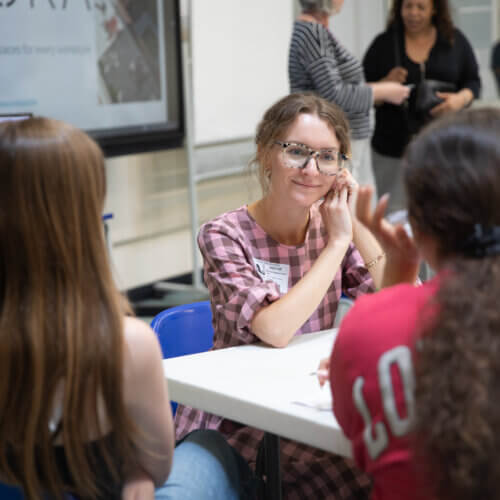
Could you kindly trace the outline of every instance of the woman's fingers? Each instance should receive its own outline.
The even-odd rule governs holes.
[[[357,191],[359,186],[357,182],[352,175],[347,169],[343,169],[337,177],[336,181],[336,185],[340,188],[346,186],[350,192]]]
[[[320,362],[320,363],[316,372],[320,386],[323,386],[328,379],[329,379],[330,359],[331,358],[323,358]]]
[[[339,191],[338,197],[341,204],[347,204],[348,192],[348,187],[344,185]]]
[[[408,258],[418,258],[418,252],[414,242],[412,238],[408,234],[407,230],[405,229],[403,225],[400,224],[395,227],[395,235],[397,239],[402,250],[404,251]]]
[[[323,203],[324,204],[330,206],[335,198],[337,197],[336,189],[334,188],[333,188],[325,195],[325,199]]]
[[[341,202],[347,202],[347,198],[349,193],[349,187],[343,184],[337,184],[325,195],[325,199],[323,203],[329,206],[335,206]]]

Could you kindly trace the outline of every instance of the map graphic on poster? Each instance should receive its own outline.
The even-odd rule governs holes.
[[[0,114],[31,113],[65,120],[85,130],[93,130],[148,125],[166,122],[168,114],[165,39],[165,21],[162,0],[0,0],[0,60],[3,75],[0,81]]]

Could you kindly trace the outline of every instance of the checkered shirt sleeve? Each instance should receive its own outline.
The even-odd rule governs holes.
[[[342,291],[346,296],[354,300],[360,296],[375,291],[375,286],[372,278],[369,272],[365,266],[365,263],[356,247],[351,243],[345,256],[343,262],[343,267]]]
[[[251,331],[250,324],[255,313],[281,297],[278,285],[270,281],[263,281],[256,271],[253,262],[253,256],[243,244],[245,239],[240,228],[227,221],[216,220],[206,224],[201,228],[198,238],[198,242],[204,261],[204,278],[210,293],[213,312],[215,337],[214,342],[214,347],[226,347],[255,342],[259,340]]]
[[[311,209],[311,218],[305,242],[296,247],[279,244],[263,231],[249,215],[246,206],[210,221],[201,228],[197,241],[204,260],[204,278],[210,293],[213,316],[215,348],[244,344],[259,341],[251,331],[250,324],[256,312],[281,297],[278,285],[271,281],[264,281],[255,269],[254,258],[289,266],[288,289],[292,288],[307,273],[326,245],[327,234],[316,206]],[[301,334],[331,328],[334,322],[339,298],[342,292],[350,298],[354,299],[363,294],[374,290],[373,281],[357,249],[351,243],[341,265],[341,269],[332,274],[332,284],[314,313],[295,334]]]

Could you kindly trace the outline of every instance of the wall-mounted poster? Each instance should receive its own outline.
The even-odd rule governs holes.
[[[91,133],[112,154],[168,147],[168,142],[179,142],[182,137],[181,73],[180,68],[178,2],[173,0],[0,0],[0,60],[3,75],[0,81],[0,114],[29,113],[65,120]]]

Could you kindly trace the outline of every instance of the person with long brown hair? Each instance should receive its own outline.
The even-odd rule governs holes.
[[[373,478],[372,499],[449,499],[496,498],[499,474],[496,456],[500,442],[496,437],[500,420],[495,398],[500,377],[498,365],[500,320],[496,293],[500,277],[500,109],[470,109],[437,120],[412,141],[404,159],[404,175],[412,237],[401,225],[393,226],[383,217],[388,197],[382,198],[373,213],[370,208],[371,188],[360,187],[357,210],[358,218],[374,233],[387,255],[382,284],[386,288],[373,295],[359,298],[342,323],[331,355],[329,375],[335,416],[352,443],[356,463]],[[420,256],[438,272],[434,279],[415,287]]]
[[[481,85],[478,66],[474,52],[467,38],[452,22],[448,0],[394,0],[389,16],[387,29],[373,40],[364,57],[363,64],[366,78],[370,81],[397,82],[410,86],[412,90],[407,106],[395,106],[389,103],[381,103],[376,108],[376,123],[372,140],[374,172],[379,196],[390,192],[388,211],[395,211],[405,208],[404,191],[400,163],[405,147],[416,133],[432,119],[441,115],[458,111],[470,105],[479,95]]]
[[[159,488],[156,498],[192,498],[211,487],[215,498],[239,498],[238,457],[217,433],[190,435],[176,450],[172,481],[165,483],[171,469],[174,452],[173,423],[158,341],[149,326],[130,315],[130,308],[115,286],[111,275],[101,219],[106,189],[104,159],[100,148],[88,135],[66,123],[44,118],[30,118],[25,120],[0,124],[0,409],[0,480],[22,487],[27,499],[37,499],[46,494],[61,499],[63,492],[74,493],[79,499],[153,499],[155,485]],[[191,479],[200,470],[214,472],[198,485]]]

